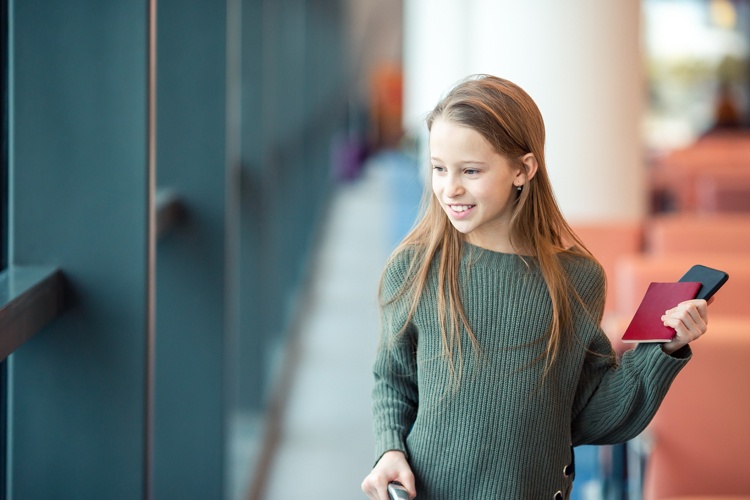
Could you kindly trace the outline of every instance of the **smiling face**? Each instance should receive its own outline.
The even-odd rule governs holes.
[[[526,181],[525,169],[520,165],[515,165],[498,153],[486,139],[477,131],[439,117],[432,125],[430,135],[430,153],[432,165],[432,185],[433,193],[455,228],[466,235],[469,243],[495,251],[513,253],[514,249],[510,242],[509,227],[514,203],[517,196],[517,187]]]

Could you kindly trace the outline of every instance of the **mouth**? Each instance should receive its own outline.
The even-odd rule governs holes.
[[[449,209],[449,214],[456,218],[462,218],[468,215],[477,205],[463,204],[448,204],[445,206]]]

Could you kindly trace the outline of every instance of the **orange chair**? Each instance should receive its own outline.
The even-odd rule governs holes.
[[[732,169],[728,171],[711,169],[707,172],[703,172],[696,176],[694,189],[695,193],[695,207],[698,213],[743,213],[750,214],[750,166],[740,170]]]
[[[644,475],[644,500],[678,499],[750,499],[750,388],[750,317],[719,316],[711,317],[708,332],[692,344],[694,353],[693,358],[677,377],[653,420],[644,434],[649,445]]]
[[[608,280],[608,292],[605,307],[605,313],[610,313],[614,311],[616,302],[616,289],[612,284],[614,280],[616,262],[623,255],[641,252],[643,233],[641,221],[618,221],[614,222],[580,223],[572,224],[573,230],[586,246],[599,261],[603,267]]]
[[[644,236],[645,252],[655,254],[665,254],[707,252],[715,253],[719,252],[740,253],[750,254],[750,214],[721,214],[700,216],[699,214],[674,214],[654,216],[645,221]]]
[[[622,255],[616,265],[614,282],[612,286],[616,288],[616,308],[617,314],[631,319],[651,282],[666,282],[677,281],[693,264],[701,264],[723,270],[729,274],[729,280],[716,295],[711,307],[711,314],[727,314],[745,316],[750,316],[750,307],[747,302],[750,291],[750,255],[740,254],[696,252],[687,253],[656,255]]]
[[[706,137],[688,147],[672,151],[665,155],[655,159],[651,169],[649,183],[652,190],[669,200],[674,210],[681,211],[694,211],[698,203],[698,192],[707,177],[722,177],[738,175],[747,177],[750,172],[750,136],[746,132],[737,134],[728,134]]]

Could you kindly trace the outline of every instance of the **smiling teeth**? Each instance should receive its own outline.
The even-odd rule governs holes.
[[[456,212],[462,212],[468,210],[474,206],[472,205],[454,205],[450,207]]]

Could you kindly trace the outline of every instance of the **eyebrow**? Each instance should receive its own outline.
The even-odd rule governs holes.
[[[461,165],[468,165],[472,164],[477,165],[486,165],[486,162],[484,162],[476,160],[465,160],[463,161],[459,161],[458,164]],[[433,156],[432,155],[431,160],[436,161],[443,163],[445,163],[438,157]]]

